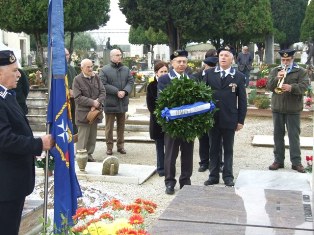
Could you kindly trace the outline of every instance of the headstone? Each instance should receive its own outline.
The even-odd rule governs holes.
[[[265,45],[265,63],[268,64],[274,64],[274,36],[272,35],[268,35],[266,36]]]
[[[152,54],[153,53],[149,52],[147,54],[148,68],[149,70],[153,68],[152,61]]]
[[[119,160],[118,158],[114,156],[110,156],[110,157],[105,158],[103,162],[102,175],[117,175],[119,170]]]

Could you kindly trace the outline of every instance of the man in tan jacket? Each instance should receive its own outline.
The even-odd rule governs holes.
[[[91,60],[87,59],[83,59],[81,62],[81,68],[82,72],[77,76],[74,79],[72,88],[75,102],[75,116],[76,124],[78,128],[78,141],[76,145],[76,150],[86,149],[88,154],[88,161],[91,162],[95,161],[92,155],[94,151],[96,143],[97,131],[97,123],[102,121],[103,116],[102,112],[103,108],[103,104],[105,99],[106,94],[105,89],[103,85],[100,81],[98,76],[93,72],[93,64]],[[86,117],[89,112],[94,110],[97,109],[101,111],[98,117],[94,122],[90,124]]]

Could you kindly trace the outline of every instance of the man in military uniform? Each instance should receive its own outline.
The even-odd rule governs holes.
[[[180,189],[185,185],[191,185],[191,179],[193,167],[193,154],[194,142],[188,142],[182,139],[178,138],[173,138],[165,132],[164,140],[165,144],[165,149],[164,170],[165,176],[166,194],[174,194],[174,189],[176,182],[177,182],[175,178],[176,172],[176,160],[178,156],[179,150],[181,151],[181,174],[179,179]],[[170,56],[172,68],[169,73],[162,76],[158,79],[158,83],[157,87],[159,92],[165,89],[169,85],[171,84],[172,79],[176,78],[180,78],[183,76],[189,77],[185,72],[187,67],[188,59],[187,60],[188,52],[183,50],[177,50]]]
[[[274,132],[274,162],[269,166],[269,170],[277,170],[280,168],[284,168],[285,152],[285,143],[284,139],[285,133],[285,126],[287,127],[289,142],[290,159],[292,164],[292,169],[301,173],[305,172],[303,165],[301,163],[301,157],[300,142],[299,138],[300,134],[300,113],[303,109],[303,96],[309,84],[306,70],[300,67],[294,62],[293,57],[295,50],[291,49],[287,49],[279,52],[281,59],[281,65],[275,68],[270,72],[267,87],[269,90],[273,92],[271,102],[271,106],[273,118]]]
[[[244,76],[242,73],[237,71],[231,66],[233,61],[233,54],[230,47],[225,47],[218,50],[219,65],[212,69],[207,70],[204,78],[204,82],[211,87],[214,92],[213,98],[215,99],[218,110],[214,115],[214,125],[211,131],[212,133],[212,141],[210,151],[210,161],[209,168],[210,172],[208,180],[204,182],[204,185],[211,185],[219,183],[220,173],[219,175],[221,159],[220,156],[222,143],[224,155],[224,165],[222,175],[222,177],[226,186],[234,186],[233,165],[233,151],[235,131],[240,131],[243,127],[247,109],[247,102]]]
[[[35,183],[35,172],[34,157],[41,155],[42,151],[50,149],[55,143],[50,135],[45,135],[40,138],[34,138],[26,116],[16,100],[15,93],[12,89],[16,88],[19,78],[21,75],[18,69],[16,58],[13,52],[9,50],[0,51],[0,143],[0,226],[1,234],[14,235],[18,234],[25,198],[28,195],[32,193]]]

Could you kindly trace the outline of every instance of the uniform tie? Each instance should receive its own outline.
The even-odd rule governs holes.
[[[226,75],[226,72],[223,70],[222,73],[221,78],[223,81]]]

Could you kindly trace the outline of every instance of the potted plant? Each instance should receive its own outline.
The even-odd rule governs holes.
[[[268,96],[266,95],[257,95],[255,98],[254,103],[255,107],[259,108],[260,109],[268,109],[270,105],[270,101]]]

